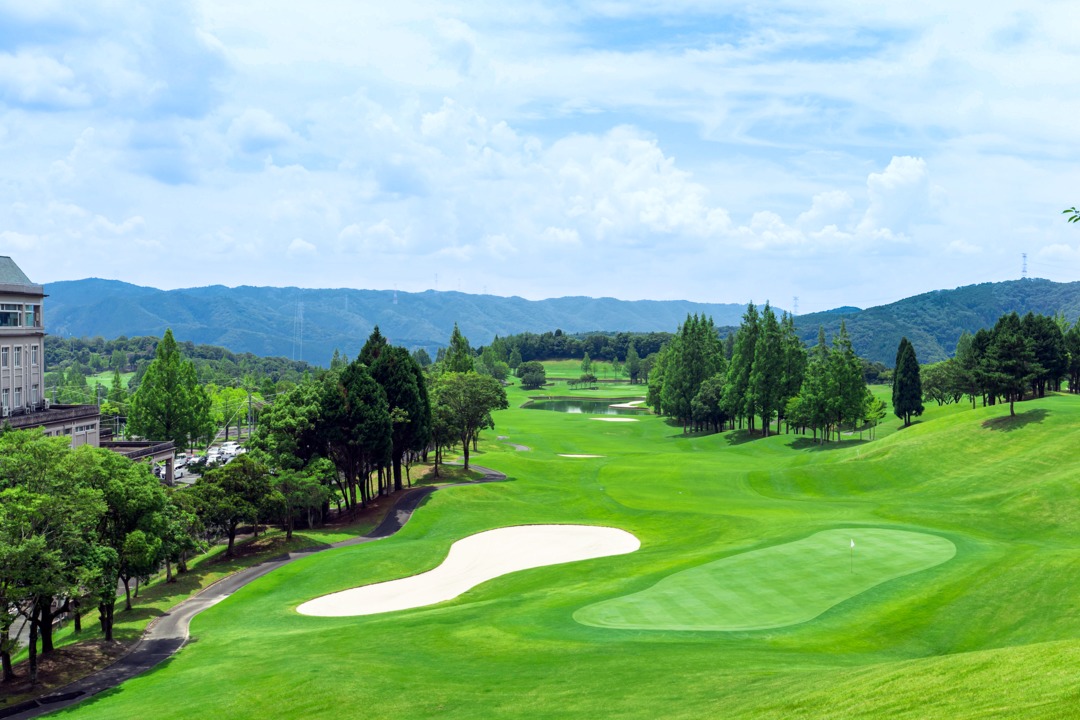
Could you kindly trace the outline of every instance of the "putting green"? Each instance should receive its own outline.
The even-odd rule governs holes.
[[[671,575],[646,590],[580,608],[573,616],[581,624],[609,628],[657,630],[746,631],[783,627],[809,621],[835,605],[892,579],[921,571],[951,560],[957,550],[952,542],[942,537],[925,533],[875,528],[846,528],[823,531],[797,541],[728,557]]]

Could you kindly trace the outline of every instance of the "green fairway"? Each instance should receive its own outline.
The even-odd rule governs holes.
[[[798,541],[742,553],[674,574],[644,591],[589,606],[575,613],[574,618],[585,625],[625,629],[741,631],[777,628],[811,620],[835,605],[887,581],[941,564],[955,556],[955,547],[950,541],[934,535],[878,528],[847,528],[823,531]],[[857,537],[857,564],[856,549],[849,544]]]
[[[473,462],[507,473],[508,481],[444,489],[429,497],[398,535],[378,542],[316,554],[274,571],[194,618],[193,640],[174,659],[113,691],[60,714],[76,718],[339,718],[358,708],[371,717],[510,718],[955,718],[1076,716],[1080,652],[1080,503],[1075,469],[1080,463],[1080,396],[1058,395],[1017,404],[1015,419],[1007,407],[933,406],[909,429],[889,415],[873,442],[853,436],[823,446],[804,436],[780,434],[763,440],[739,431],[693,436],[651,414],[626,423],[520,408],[530,396],[567,394],[561,385],[556,392],[509,389],[510,409],[493,414],[496,430],[485,432]],[[600,525],[627,530],[642,541],[636,553],[505,574],[438,605],[356,618],[305,617],[295,611],[302,602],[351,587],[419,574],[440,565],[454,541],[499,526],[551,523]],[[631,620],[632,628],[606,626],[613,617]],[[624,386],[606,397],[641,394]],[[726,605],[712,602],[717,587]],[[558,455],[602,455],[579,460]]]

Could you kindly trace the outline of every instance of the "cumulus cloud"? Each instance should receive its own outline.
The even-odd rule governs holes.
[[[6,104],[58,108],[73,108],[87,106],[91,101],[91,96],[77,80],[71,68],[51,57],[39,52],[20,52],[16,54],[0,53],[0,97]]]
[[[235,147],[246,153],[255,153],[264,151],[292,141],[296,138],[289,126],[261,108],[248,108],[232,120],[227,131],[228,140]]]
[[[347,226],[340,231],[338,237],[344,250],[353,251],[397,252],[408,246],[407,237],[395,229],[388,220],[383,219],[373,224],[363,225],[355,223]]]
[[[655,139],[632,127],[621,126],[601,136],[575,136],[556,142],[547,155],[546,161],[556,176],[560,190],[566,202],[566,214],[582,225],[597,240],[633,244],[647,234],[671,235],[679,232],[698,237],[708,237],[729,230],[731,222],[725,210],[709,205],[707,188],[693,180],[691,174],[677,167],[673,158],[665,156]]]
[[[318,251],[315,245],[300,238],[294,238],[290,243],[285,253],[291,257],[313,255]]]
[[[20,250],[28,250],[33,248],[40,241],[37,236],[24,234],[12,231],[0,231],[0,246],[7,248],[14,248]]]
[[[870,174],[867,181],[869,205],[858,227],[860,234],[885,239],[895,239],[903,236],[911,225],[929,218],[933,207],[933,189],[930,184],[926,163],[922,158],[903,156],[893,158],[883,172]]]

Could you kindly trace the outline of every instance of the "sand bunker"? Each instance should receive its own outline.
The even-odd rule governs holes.
[[[593,420],[608,422],[638,422],[638,420],[634,418],[626,418],[622,417],[616,418],[608,418],[590,418]]]
[[[645,400],[637,400],[623,403],[611,404],[610,407],[617,408],[635,408],[645,403]]]
[[[502,528],[479,533],[455,542],[443,563],[433,570],[414,576],[333,593],[302,604],[297,609],[301,614],[325,617],[361,616],[420,607],[453,599],[479,584],[511,572],[550,565],[629,553],[640,548],[640,541],[633,535],[617,528],[576,525],[527,525]]]
[[[602,458],[606,456],[591,454],[559,454],[560,457],[573,458]]]

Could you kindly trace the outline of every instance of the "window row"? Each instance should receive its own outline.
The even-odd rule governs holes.
[[[11,367],[9,363],[13,355],[14,365],[15,369],[23,367],[23,346],[17,345],[13,347],[9,346],[0,347],[0,368],[6,368]],[[34,344],[29,346],[30,365],[36,367],[39,362],[39,345]]]
[[[11,403],[12,395],[10,388],[3,388],[0,392],[0,404],[5,412],[12,408],[18,409],[23,407],[23,387],[16,387],[13,394],[14,404]],[[30,391],[30,396],[28,399],[29,405],[36,405],[39,398],[39,384],[32,384]]]
[[[41,304],[5,303],[1,303],[0,308],[0,327],[42,327]]]

